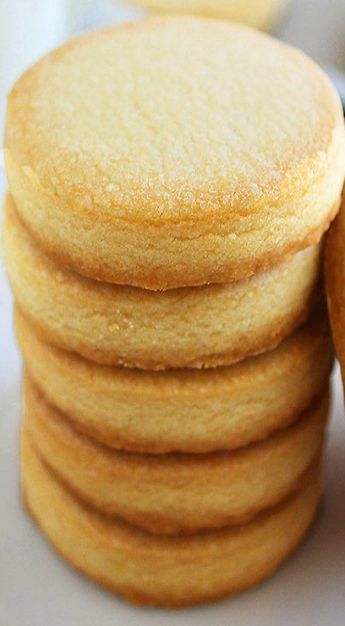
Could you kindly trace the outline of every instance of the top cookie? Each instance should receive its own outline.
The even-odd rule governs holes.
[[[345,138],[342,111],[337,95],[324,74],[301,53],[245,27],[224,22],[188,17],[168,17],[151,19],[81,36],[49,54],[21,77],[9,95],[5,142],[5,156],[10,187],[23,221],[47,253],[74,270],[97,279],[151,289],[161,289],[237,280],[268,268],[290,254],[317,242],[336,212],[345,170]]]
[[[131,0],[132,4],[157,12],[165,12],[186,13],[228,19],[244,23],[259,28],[270,28],[281,12],[287,0]]]

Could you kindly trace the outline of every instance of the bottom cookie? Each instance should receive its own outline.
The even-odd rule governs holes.
[[[161,537],[144,532],[110,517],[98,513],[75,499],[38,458],[24,434],[22,438],[21,458],[23,495],[28,510],[50,542],[63,557],[82,573],[134,603],[176,607],[211,601],[244,590],[270,575],[295,548],[302,539],[314,519],[320,498],[322,478],[321,463],[313,465],[306,475],[304,489],[281,505],[257,517],[250,524],[187,536]]]

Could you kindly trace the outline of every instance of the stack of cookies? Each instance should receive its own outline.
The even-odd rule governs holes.
[[[153,19],[83,36],[45,57],[19,80],[9,96],[5,150],[10,195],[5,202],[4,246],[8,272],[16,303],[15,326],[25,365],[21,456],[23,496],[27,509],[59,553],[83,573],[134,602],[176,606],[211,600],[246,588],[270,574],[303,538],[315,515],[321,494],[321,453],[328,410],[328,379],[332,363],[332,349],[320,288],[321,238],[337,211],[345,170],[345,144],[342,114],[338,98],[322,72],[302,54],[253,31],[217,21],[181,17]]]

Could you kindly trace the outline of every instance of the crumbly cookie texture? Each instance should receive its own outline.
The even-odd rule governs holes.
[[[221,21],[182,16],[151,19],[81,36],[50,54],[24,74],[9,95],[5,140],[5,157],[10,187],[23,220],[44,249],[58,261],[96,279],[152,289],[160,289],[238,280],[274,265],[288,255],[317,242],[337,211],[345,167],[345,144],[344,125],[339,98],[325,75],[303,54],[246,27]]]
[[[317,245],[294,255],[286,261],[249,279],[223,285],[176,289],[158,293],[136,288],[106,284],[82,277],[57,265],[41,251],[20,221],[9,197],[5,203],[3,233],[5,262],[14,296],[21,310],[49,343],[101,364],[122,365],[153,370],[188,367],[196,368],[226,365],[273,348],[305,320],[313,308],[318,295],[321,264],[321,246]]]
[[[17,338],[27,371],[47,400],[65,414],[77,430],[114,449],[145,453],[162,454],[172,452],[201,453],[235,449],[263,439],[275,432],[290,426],[315,399],[326,384],[333,362],[333,352],[328,325],[324,314],[315,316],[275,350],[233,366],[208,370],[170,370],[166,372],[137,371],[133,369],[99,366],[70,353],[51,347],[42,340],[23,316],[17,310],[15,323]]]

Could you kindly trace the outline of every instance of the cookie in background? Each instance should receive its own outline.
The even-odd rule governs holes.
[[[265,30],[270,30],[278,21],[282,14],[286,4],[286,0],[132,0],[132,4],[157,12],[184,13],[231,20],[240,22],[258,28]]]

